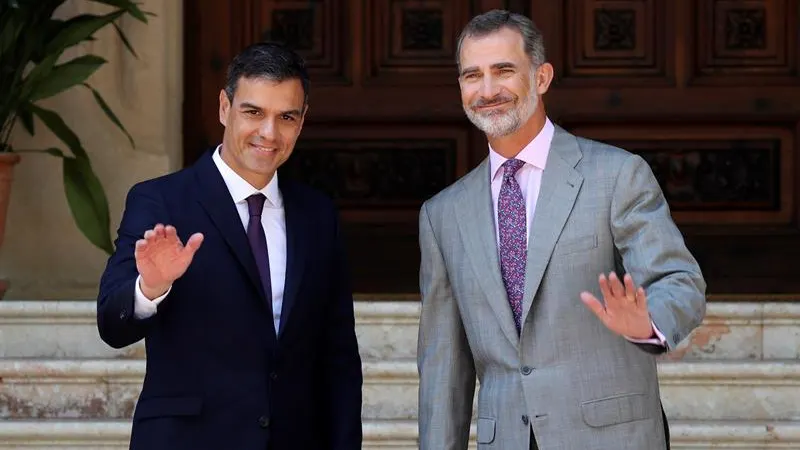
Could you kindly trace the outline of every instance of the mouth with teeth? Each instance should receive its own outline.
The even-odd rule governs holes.
[[[254,144],[250,142],[249,146],[257,151],[261,153],[273,153],[278,151],[277,147],[273,147]]]

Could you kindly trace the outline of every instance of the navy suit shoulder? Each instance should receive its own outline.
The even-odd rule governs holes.
[[[275,331],[272,309],[258,282],[257,271],[239,215],[209,152],[190,168],[135,184],[130,190],[116,240],[116,250],[102,275],[98,297],[97,320],[100,337],[111,346],[121,348],[145,339],[147,371],[133,419],[131,443],[132,449],[319,449],[361,449],[361,364],[355,332],[353,301],[334,203],[319,191],[279,175],[279,184],[284,200],[287,237],[287,257],[285,287],[280,329]],[[185,274],[176,281],[153,317],[138,320],[134,315],[134,284],[138,274],[133,252],[136,240],[158,223],[174,225],[183,242],[193,233],[203,232],[205,239]]]

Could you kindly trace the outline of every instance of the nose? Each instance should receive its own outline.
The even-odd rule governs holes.
[[[497,85],[491,75],[487,75],[482,78],[480,93],[483,98],[488,99],[494,98],[499,92]]]
[[[268,118],[263,120],[259,128],[259,136],[263,139],[268,140],[272,140],[275,138],[276,132],[275,120],[272,118]]]

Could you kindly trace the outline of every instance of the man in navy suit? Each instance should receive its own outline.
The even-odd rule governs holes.
[[[193,167],[135,185],[128,195],[115,249],[100,282],[97,316],[100,337],[112,347],[121,348],[146,338],[147,373],[134,415],[130,447],[134,449],[353,450],[361,448],[362,371],[354,327],[353,300],[339,236],[339,225],[334,205],[321,194],[278,175],[277,169],[289,158],[302,127],[307,108],[308,78],[302,58],[282,45],[263,43],[248,47],[230,64],[226,88],[220,92],[219,118],[225,129],[222,144],[201,157]]]

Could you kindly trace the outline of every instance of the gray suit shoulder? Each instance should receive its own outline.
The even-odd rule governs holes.
[[[602,158],[606,163],[610,163],[614,165],[623,165],[629,158],[637,156],[628,150],[610,144],[587,138],[575,136],[584,158],[592,159],[593,158]]]
[[[454,201],[459,194],[463,190],[465,185],[477,181],[475,179],[481,177],[485,172],[488,158],[466,174],[425,201],[422,206],[422,210],[427,210],[428,214],[434,214],[442,210],[444,206],[449,204]]]
[[[577,167],[577,169],[585,175],[593,174],[600,177],[615,177],[619,175],[626,166],[636,168],[644,166],[649,167],[642,157],[626,149],[606,143],[582,137],[574,136],[583,156]]]

